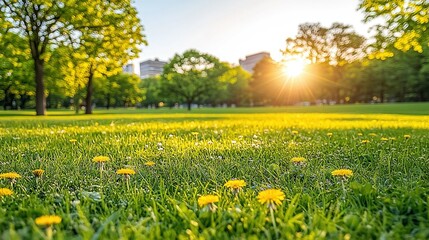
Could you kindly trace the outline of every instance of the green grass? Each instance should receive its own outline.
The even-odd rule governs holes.
[[[34,224],[34,218],[48,214],[55,214],[62,217],[62,222],[54,227],[54,239],[195,239],[200,238],[229,239],[325,239],[379,239],[429,239],[429,158],[429,129],[428,104],[387,105],[369,105],[241,109],[197,109],[191,113],[181,110],[116,110],[112,112],[99,111],[93,116],[73,115],[68,111],[49,112],[49,117],[35,117],[25,111],[0,113],[0,173],[15,171],[24,176],[13,185],[14,195],[0,197],[0,239],[43,239],[46,230]],[[285,201],[274,210],[275,228],[268,208],[257,201],[258,192],[270,188],[282,189],[286,196]],[[217,194],[220,198],[215,213],[197,205],[198,197],[205,194]],[[233,178],[246,180],[247,185],[236,197],[222,185]],[[330,175],[332,170],[342,168],[352,169],[355,174],[345,181]],[[128,187],[124,178],[115,174],[116,170],[125,167],[134,169],[136,174],[131,176]],[[92,158],[100,155],[109,156],[111,160],[105,164],[101,180],[98,163],[92,162]],[[297,166],[289,162],[292,157],[303,157],[308,160],[306,166]],[[36,180],[31,172],[39,167],[45,170],[43,178]],[[0,187],[11,187],[9,180],[0,180]],[[149,167],[144,164],[153,160],[156,165]]]

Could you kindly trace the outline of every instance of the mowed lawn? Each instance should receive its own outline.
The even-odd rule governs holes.
[[[69,111],[48,111],[49,117],[35,117],[32,111],[12,111],[0,112],[0,173],[16,172],[22,176],[14,183],[7,179],[0,179],[0,188],[11,188],[14,193],[9,196],[0,196],[0,239],[44,239],[50,234],[48,228],[36,225],[35,218],[44,215],[59,215],[62,219],[61,223],[52,226],[54,239],[276,239],[429,239],[429,104],[388,104],[312,107],[212,109],[196,109],[192,111],[163,109],[157,110],[98,110],[92,116],[76,115]],[[258,200],[258,194],[265,189],[279,189],[285,194],[285,198],[270,208]],[[223,185],[231,179],[245,180],[246,185],[237,194]],[[208,194],[219,196],[219,201],[204,207],[198,204],[198,198]],[[347,177],[332,176],[332,170],[351,169],[354,175]],[[132,169],[136,174],[125,177],[115,172],[122,168]],[[92,160],[97,156],[106,156],[110,159],[102,166]],[[44,169],[43,177],[37,177],[31,172],[36,169]],[[299,156],[306,160],[298,164],[290,161]]]

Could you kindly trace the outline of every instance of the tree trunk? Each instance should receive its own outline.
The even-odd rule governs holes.
[[[85,114],[92,114],[92,104],[93,86],[93,76],[94,78],[93,66],[91,65],[90,67],[88,79],[87,86],[87,91],[85,103],[86,105]]]
[[[40,59],[40,56],[35,56],[37,57],[33,58],[34,62],[35,75],[36,85],[36,115],[45,115],[46,113],[46,98],[45,94],[44,77],[44,61]]]
[[[4,110],[7,110],[8,98],[8,94],[10,87],[11,86],[7,87],[8,88],[4,89],[4,99],[3,106]]]
[[[107,99],[106,108],[108,111],[110,108],[110,104],[111,106],[110,101],[111,103],[110,98],[110,94],[107,94],[107,95],[106,101]]]
[[[192,101],[187,101],[187,110],[190,111],[191,111],[191,109]]]

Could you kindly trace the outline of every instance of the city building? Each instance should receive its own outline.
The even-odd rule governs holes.
[[[244,60],[240,59],[239,62],[239,63],[242,68],[250,73],[253,73],[253,69],[257,63],[261,61],[264,57],[270,57],[270,53],[266,52],[262,52],[258,53],[246,56]]]
[[[162,74],[164,65],[168,62],[160,61],[156,58],[155,60],[150,60],[144,61],[140,63],[140,76],[142,79],[155,76]]]
[[[134,74],[135,73],[134,70],[134,64],[130,63],[132,64],[128,64],[124,66],[123,67],[123,72],[126,73]]]

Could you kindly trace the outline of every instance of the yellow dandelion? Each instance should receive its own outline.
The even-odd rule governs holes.
[[[388,138],[393,141],[396,140],[396,139],[397,138],[393,137]]]
[[[370,142],[369,140],[362,140],[361,143],[366,144]]]
[[[10,172],[6,173],[0,174],[0,178],[9,179],[13,180],[16,179],[21,178],[21,175],[15,172]]]
[[[125,168],[124,169],[120,169],[116,171],[116,174],[121,175],[134,175],[135,173],[135,171],[131,169]]]
[[[297,135],[299,132],[295,130],[294,130],[290,132],[294,135]]]
[[[267,204],[269,208],[275,208],[276,205],[281,205],[283,200],[285,199],[285,194],[279,189],[269,189],[259,192],[258,197],[257,197],[259,202],[262,204]]]
[[[149,162],[144,163],[144,165],[149,166],[154,166],[155,164],[155,162],[151,161],[147,161]]]
[[[203,207],[209,205],[209,206],[215,204],[213,203],[219,202],[219,196],[215,195],[203,195],[198,198],[198,203],[200,207]]]
[[[43,169],[36,169],[31,172],[35,175],[33,176],[40,177],[43,175],[44,171]]]
[[[243,187],[246,186],[246,182],[243,180],[231,180],[227,181],[224,185],[224,186],[229,188],[233,190],[239,190]]]
[[[110,160],[110,158],[106,156],[97,156],[93,158],[93,162],[95,162],[102,163]]]
[[[293,157],[290,161],[293,163],[298,164],[305,163],[307,160],[303,157]]]
[[[363,136],[363,134],[361,133],[356,134],[359,136]]]
[[[333,135],[334,134],[330,132],[328,133],[327,134],[328,137],[332,137]]]
[[[377,134],[375,133],[370,133],[367,135],[372,136],[377,136]]]
[[[3,196],[9,196],[13,194],[13,191],[7,188],[0,188],[0,197]]]
[[[54,215],[46,215],[36,218],[35,221],[36,225],[41,226],[50,226],[55,224],[59,224],[62,220],[61,217]]]
[[[349,177],[353,176],[353,171],[349,169],[340,169],[332,171],[332,176],[345,177]]]
[[[406,134],[405,136],[404,134],[404,138],[407,139],[411,138],[411,135]]]
[[[199,135],[199,132],[191,132],[191,134],[195,136]]]
[[[69,142],[74,143],[78,142],[77,141],[77,139],[70,139]]]
[[[382,136],[381,141],[388,141],[390,139],[383,137]]]

